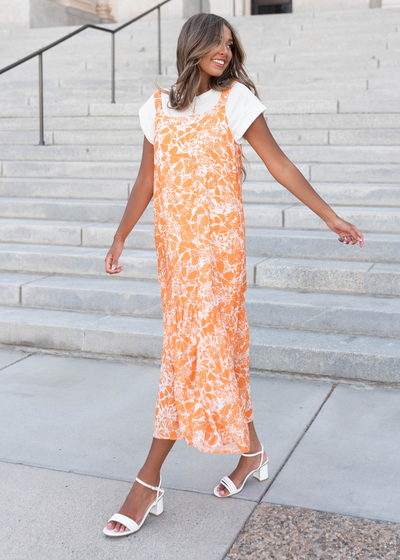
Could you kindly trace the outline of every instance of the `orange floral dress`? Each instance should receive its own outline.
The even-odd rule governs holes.
[[[253,420],[249,378],[249,332],[245,309],[246,271],[244,218],[241,191],[241,173],[242,161],[241,146],[235,142],[227,120],[225,108],[230,89],[222,93],[218,102],[210,111],[187,117],[168,117],[162,110],[161,92],[155,92],[155,136],[154,141],[155,163],[154,203],[155,237],[158,261],[158,271],[163,307],[164,338],[160,382],[157,400],[154,437],[161,439],[185,439],[187,443],[203,451],[218,453],[246,452],[249,448],[248,423]]]

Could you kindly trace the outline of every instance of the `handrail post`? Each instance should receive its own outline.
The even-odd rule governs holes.
[[[233,17],[236,17],[236,0],[233,0]]]
[[[44,112],[43,89],[43,64],[42,53],[39,53],[38,57],[39,59],[39,110],[40,130],[40,134],[39,145],[45,145],[44,138]]]
[[[89,23],[82,26],[76,30],[47,45],[12,64],[0,69],[0,74],[2,74],[38,56],[39,60],[39,106],[40,134],[39,145],[45,145],[44,138],[44,128],[43,73],[43,53],[89,28],[95,29],[101,31],[111,33],[112,37],[111,54],[111,69],[112,71],[111,82],[112,96],[111,103],[115,103],[115,34],[121,30],[151,13],[157,10],[158,30],[158,73],[162,75],[162,66],[161,27],[161,7],[172,0],[164,0],[157,5],[153,7],[115,29],[103,28]],[[200,0],[201,7],[203,2]]]
[[[160,75],[162,74],[161,61],[161,10],[159,5],[157,9],[158,13],[158,63],[159,67],[158,74]]]
[[[111,79],[111,86],[112,92],[111,99],[111,103],[115,103],[115,33],[112,33],[111,36],[112,40],[111,57],[111,70],[112,74]]]

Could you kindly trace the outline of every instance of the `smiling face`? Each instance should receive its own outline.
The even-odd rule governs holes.
[[[232,53],[233,41],[230,29],[225,24],[223,27],[223,34],[219,44],[204,55],[199,64],[203,77],[220,77],[224,71],[228,66],[232,58]]]

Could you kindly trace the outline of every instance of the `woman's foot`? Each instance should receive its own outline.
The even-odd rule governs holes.
[[[157,492],[150,489],[135,481],[122,507],[118,512],[119,513],[132,519],[139,525],[150,506],[157,498]],[[120,523],[112,521],[107,524],[107,529],[117,532],[122,532],[130,530]],[[150,481],[139,473],[139,478],[147,483],[152,484],[155,482],[155,486],[159,484],[159,479],[157,480]]]
[[[260,465],[261,454],[253,457],[249,457],[241,456],[237,467],[229,476],[233,483],[235,484],[236,488],[240,488],[248,474],[253,471],[257,469]],[[223,497],[230,495],[230,491],[221,483],[217,488],[218,494]],[[267,456],[264,450],[261,465],[267,460]]]

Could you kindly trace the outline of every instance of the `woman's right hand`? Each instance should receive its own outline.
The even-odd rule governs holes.
[[[123,239],[115,239],[105,259],[105,269],[108,274],[116,274],[122,271],[126,267],[122,266],[118,267],[118,261],[122,253],[124,246]]]

